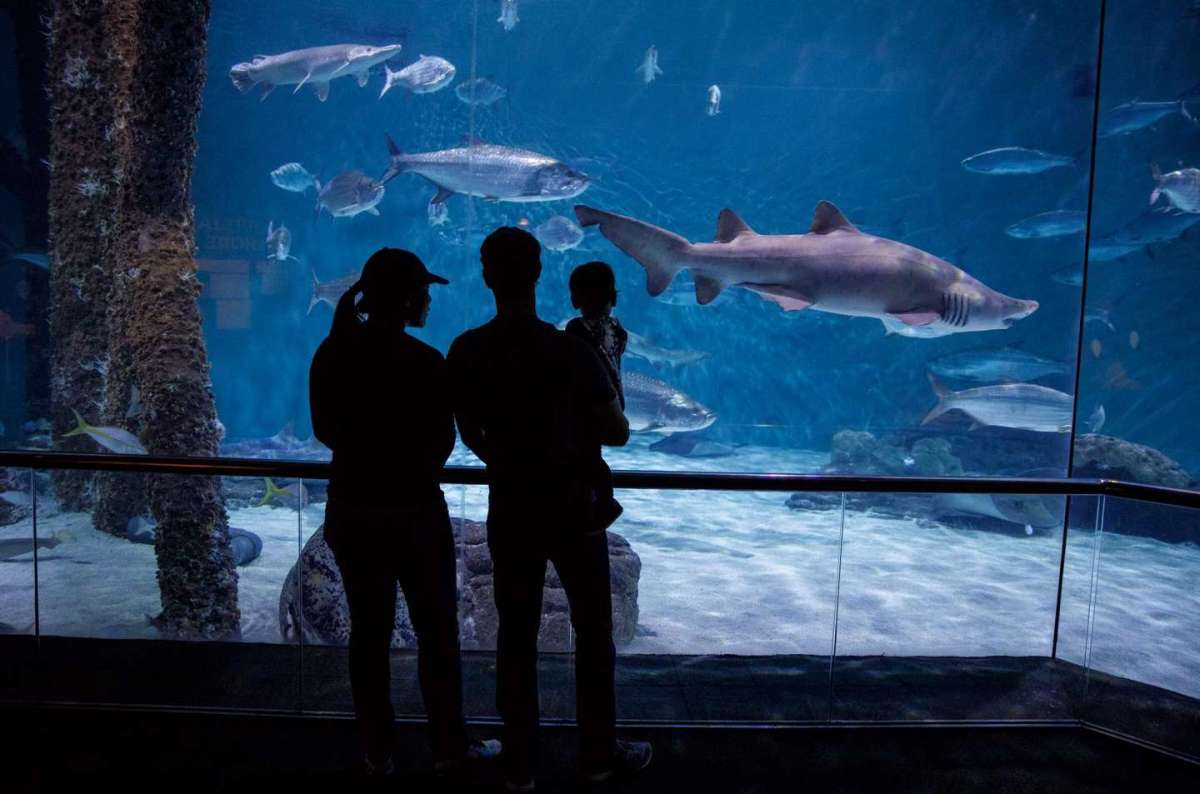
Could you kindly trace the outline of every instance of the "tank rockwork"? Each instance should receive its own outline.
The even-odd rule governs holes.
[[[51,306],[50,325],[53,348],[51,367],[51,421],[56,450],[95,452],[95,445],[87,436],[61,437],[76,425],[73,410],[94,423],[102,404],[108,360],[107,302],[110,283],[107,253],[114,222],[120,174],[110,136],[114,128],[113,61],[104,26],[105,0],[60,0],[52,4],[47,82],[50,99],[50,182],[48,201]],[[55,489],[65,510],[84,510],[92,503],[92,472],[58,471],[53,473]]]

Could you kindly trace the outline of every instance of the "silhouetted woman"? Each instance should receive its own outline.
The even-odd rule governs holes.
[[[438,351],[407,334],[405,328],[424,326],[431,303],[429,285],[449,282],[429,272],[419,258],[406,250],[383,248],[368,258],[360,279],[339,299],[330,333],[315,353],[310,372],[310,403],[314,435],[334,452],[324,530],[343,580],[351,615],[350,676],[356,715],[365,739],[368,775],[391,774],[394,714],[390,698],[390,646],[395,618],[397,581],[403,591],[417,640],[419,680],[427,714],[436,773],[451,772],[463,761],[495,757],[499,752],[499,742],[468,742],[462,710],[462,681],[458,630],[455,550],[451,525],[439,479],[455,440],[444,359]]]

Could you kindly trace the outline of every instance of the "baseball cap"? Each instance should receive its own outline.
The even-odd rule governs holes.
[[[396,299],[432,284],[449,284],[448,280],[442,276],[429,272],[419,257],[408,250],[384,247],[378,250],[365,262],[360,279],[363,295],[356,308],[360,312],[370,312],[370,301],[378,300],[382,303]]]

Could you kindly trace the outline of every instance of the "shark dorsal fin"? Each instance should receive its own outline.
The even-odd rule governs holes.
[[[810,232],[814,234],[827,234],[837,230],[841,230],[856,233],[860,233],[858,229],[846,219],[837,207],[830,202],[822,200],[816,206]]]
[[[741,234],[756,234],[732,209],[725,208],[719,213],[715,241],[721,243],[728,243]]]

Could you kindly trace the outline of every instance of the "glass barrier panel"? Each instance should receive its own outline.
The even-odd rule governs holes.
[[[1196,586],[1200,567],[1200,511],[1124,499],[1106,497],[1103,513],[1103,529],[1100,533],[1087,659],[1086,720],[1194,756],[1200,755],[1200,597]]]
[[[28,469],[0,468],[0,650],[0,700],[24,700],[30,698],[29,676],[33,669],[36,647],[36,558],[50,556],[59,542],[57,538],[39,536],[36,531],[34,487],[34,472]]]
[[[609,531],[619,715],[625,719],[660,719],[760,721],[822,721],[827,718],[828,686],[842,513],[840,494],[794,494],[771,492],[628,489],[615,494],[625,510]]]
[[[1070,716],[1082,719],[1087,649],[1095,586],[1097,540],[1103,519],[1103,497],[1074,496],[1069,498],[1068,529],[1063,566],[1057,640],[1053,655],[1055,659],[1064,665],[1071,665],[1076,673],[1069,686],[1066,703]]]
[[[989,494],[883,494],[851,494],[848,499],[839,591],[836,652],[833,671],[832,717],[836,720],[986,720],[1068,718],[1064,694],[1079,670],[1049,658],[1052,646],[1066,497]]]
[[[87,487],[91,502],[83,509],[68,509],[54,491],[39,500],[39,534],[59,542],[38,561],[38,591],[42,654],[47,666],[42,694],[49,700],[250,708],[295,709],[298,695],[299,650],[286,643],[279,623],[285,579],[297,556],[298,506],[303,500],[298,483],[249,478],[94,472]],[[220,496],[215,508],[228,517],[228,550],[215,551],[207,540],[209,529],[198,517],[206,514],[214,488]],[[162,536],[158,518],[167,515],[161,524],[176,531]]]

